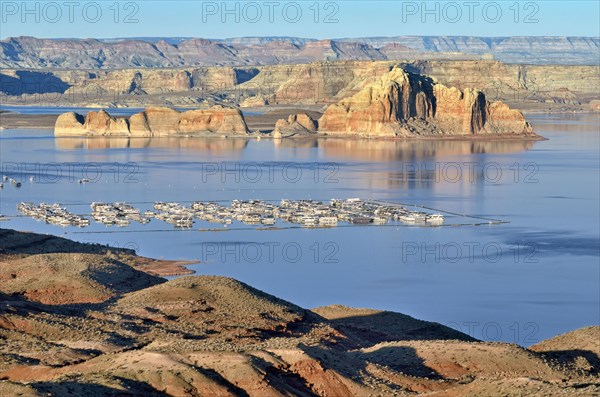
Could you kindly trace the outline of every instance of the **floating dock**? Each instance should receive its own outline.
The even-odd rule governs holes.
[[[327,202],[312,200],[281,200],[278,204],[261,200],[233,200],[229,206],[214,202],[195,201],[188,206],[173,202],[154,202],[152,210],[143,212],[132,205],[123,202],[107,203],[91,203],[91,218],[97,222],[110,226],[125,227],[134,222],[145,224],[154,219],[168,223],[177,228],[191,228],[197,220],[226,225],[236,222],[249,225],[275,226],[278,221],[309,228],[326,227],[335,227],[342,223],[350,225],[384,225],[390,222],[398,222],[414,225],[440,225],[444,223],[444,216],[439,213],[410,210],[400,205],[391,205],[354,198],[349,199],[332,199]],[[72,214],[59,204],[36,204],[23,202],[16,207],[21,214],[50,223],[62,226],[75,226],[84,227],[90,225],[90,220],[83,216]]]

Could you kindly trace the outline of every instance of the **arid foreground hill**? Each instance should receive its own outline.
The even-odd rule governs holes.
[[[442,396],[592,396],[600,394],[599,327],[583,329],[543,342],[529,350],[510,344],[480,342],[439,324],[422,321],[401,314],[336,306],[307,310],[257,290],[238,281],[221,277],[185,277],[170,281],[139,271],[147,268],[129,251],[76,243],[60,238],[0,229],[0,396],[115,396],[396,396],[415,395]]]

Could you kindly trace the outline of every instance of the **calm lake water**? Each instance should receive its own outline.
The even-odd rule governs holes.
[[[148,210],[154,201],[230,201],[234,199],[319,199],[362,197],[430,207],[454,213],[497,219],[510,223],[498,225],[426,227],[383,226],[343,227],[328,229],[287,228],[283,230],[260,230],[235,224],[227,226],[197,222],[192,230],[176,230],[161,221],[119,229],[94,223],[89,228],[63,228],[16,216],[0,226],[54,234],[77,240],[134,248],[142,255],[159,258],[200,260],[193,268],[199,274],[227,275],[307,308],[334,303],[391,310],[446,324],[481,339],[507,341],[526,345],[579,327],[600,324],[599,136],[597,115],[528,116],[536,131],[550,140],[537,142],[427,141],[404,142],[330,139],[292,141],[180,138],[147,139],[53,138],[51,130],[5,130],[0,132],[1,172],[24,182],[20,190],[7,183],[0,193],[0,214],[15,216],[19,201],[60,202],[74,213],[89,214],[92,201],[125,201]],[[447,225],[478,222],[461,216],[447,216]],[[89,184],[76,183],[83,176],[93,180]]]

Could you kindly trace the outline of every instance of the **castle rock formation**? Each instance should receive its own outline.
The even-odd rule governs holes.
[[[530,124],[526,122],[521,112],[509,109],[503,102],[488,102],[483,92],[470,88],[462,91],[455,87],[449,88],[425,76],[409,73],[398,67],[393,67],[389,72],[375,81],[367,84],[354,95],[329,106],[319,121],[319,133],[340,134],[349,133],[370,136],[458,135],[509,134],[534,136]]]

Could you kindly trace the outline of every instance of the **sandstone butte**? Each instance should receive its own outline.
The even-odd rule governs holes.
[[[462,91],[457,88],[449,88],[426,76],[406,72],[401,68],[394,66],[390,71],[377,80],[366,85],[352,96],[329,106],[319,120],[319,132],[327,134],[345,134],[350,133],[368,136],[398,136],[402,137],[419,136],[462,135],[514,135],[536,137],[531,126],[520,111],[511,109],[502,102],[489,102],[481,91],[469,88]]]
[[[283,119],[279,119],[276,123],[272,134],[273,138],[278,138],[312,134],[317,132],[317,122],[308,115],[304,113],[290,115],[287,120]]]
[[[248,129],[242,113],[238,109],[219,106],[214,106],[208,109],[191,110],[182,112],[166,107],[150,107],[139,113],[132,115],[129,119],[123,118],[115,118],[104,110],[96,112],[90,112],[85,116],[72,112],[61,114],[56,121],[54,133],[58,136],[88,136],[103,135],[126,136],[153,137],[176,135],[188,135],[198,133],[243,134],[248,133]]]

